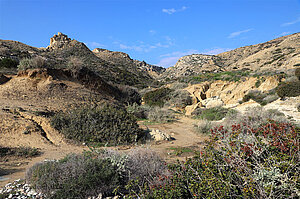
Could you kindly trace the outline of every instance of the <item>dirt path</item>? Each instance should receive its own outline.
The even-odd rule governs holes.
[[[209,137],[204,135],[200,136],[193,132],[193,125],[196,121],[186,117],[182,117],[177,121],[173,123],[164,124],[146,125],[141,125],[142,128],[157,129],[163,132],[165,132],[172,136],[175,140],[153,143],[149,143],[144,146],[149,147],[157,152],[164,158],[168,161],[173,161],[177,159],[181,159],[184,160],[186,156],[191,156],[194,154],[192,152],[179,155],[180,156],[172,154],[173,151],[169,148],[186,148],[194,150],[198,150],[202,147],[204,142]],[[84,150],[88,150],[88,148],[83,146],[78,146],[64,144],[60,146],[52,145],[43,145],[42,152],[44,153],[40,156],[35,158],[23,159],[17,159],[12,161],[4,162],[0,162],[0,166],[4,168],[9,168],[12,173],[4,176],[0,179],[0,187],[4,186],[4,185],[17,179],[24,178],[26,170],[36,163],[43,161],[46,159],[59,159],[70,153],[80,153]]]
[[[205,140],[208,140],[209,137],[206,135],[200,135],[194,132],[194,124],[196,121],[190,118],[186,117],[180,117],[177,122],[164,124],[148,125],[143,126],[150,129],[157,129],[161,131],[169,134],[175,140],[169,141],[165,141],[154,144],[148,144],[149,148],[154,150],[167,160],[173,160],[180,159],[184,160],[185,158],[193,155],[195,153],[186,153],[179,156],[170,154],[175,151],[170,149],[183,148],[187,148],[193,150],[200,150],[204,145]]]

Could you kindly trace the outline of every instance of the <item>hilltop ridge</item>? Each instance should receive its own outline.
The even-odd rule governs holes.
[[[289,69],[300,66],[300,33],[293,34],[277,38],[263,43],[242,47],[226,52],[215,55],[206,55],[198,54],[188,55],[180,58],[174,66],[167,69],[165,73],[160,77],[163,78],[167,77],[176,78],[186,76],[196,75],[207,72],[214,72],[238,70],[246,70],[260,72],[266,72],[271,71],[284,72]]]

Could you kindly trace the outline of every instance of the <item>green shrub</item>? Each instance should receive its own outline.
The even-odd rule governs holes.
[[[135,116],[137,120],[146,119],[148,115],[148,112],[153,108],[147,105],[140,105],[136,103],[134,103],[131,105],[129,104],[126,108],[127,112]]]
[[[169,94],[173,91],[172,90],[168,88],[162,88],[152,91],[146,93],[143,97],[145,104],[149,105],[150,106],[157,106],[162,107],[170,98]]]
[[[45,58],[44,58],[40,56],[36,56],[38,57],[30,58],[25,58],[21,60],[20,61],[18,67],[18,69],[19,71],[24,70],[38,68],[44,68],[48,65],[46,65],[46,61]]]
[[[137,183],[137,187],[131,187],[131,191],[139,191],[139,186],[143,186],[146,181],[150,183],[157,180],[156,176],[167,175],[165,162],[161,160],[160,156],[151,150],[142,148],[135,148],[126,153],[109,149],[97,149],[93,148],[89,151],[85,151],[83,155],[68,154],[65,158],[58,160],[48,161],[36,164],[27,171],[26,176],[26,181],[32,185],[36,189],[43,192],[49,198],[85,198],[97,196],[101,193],[103,197],[112,196],[116,194],[123,195],[127,193],[125,187],[130,181],[134,181]]]
[[[192,98],[187,90],[178,89],[170,93],[170,98],[167,102],[168,105],[173,106],[179,108],[183,108],[187,106],[192,104]]]
[[[197,118],[204,119],[211,121],[219,120],[223,119],[226,115],[228,111],[228,109],[220,107],[214,107],[216,108],[205,109],[201,110],[198,114],[198,115],[194,116]]]
[[[3,58],[1,59],[0,60],[0,68],[17,68],[17,67],[19,63],[19,62],[13,59],[9,58]]]
[[[75,108],[65,113],[61,112],[52,117],[51,121],[51,125],[56,129],[60,131],[67,139],[71,139],[84,142],[108,143],[113,145],[126,144],[134,143],[140,139],[142,135],[142,130],[139,128],[133,115],[127,113],[125,109],[118,107],[114,107],[105,103],[103,106]]]
[[[202,152],[184,162],[179,162],[169,165],[170,176],[160,176],[159,180],[154,183],[147,183],[141,188],[139,193],[131,192],[129,196],[143,198],[241,198],[297,198],[300,196],[299,191],[299,143],[299,136],[300,130],[287,123],[279,123],[271,122],[255,128],[246,124],[241,124],[233,125],[231,131],[224,130],[222,126],[214,129],[210,140]]]
[[[174,112],[166,108],[152,107],[147,114],[147,119],[152,122],[156,122],[161,123],[171,122],[174,121],[175,117]]]
[[[90,196],[97,196],[100,192],[105,196],[109,196],[113,195],[113,190],[119,186],[124,185],[117,171],[115,166],[113,166],[109,160],[96,158],[89,156],[71,154],[58,161],[49,161],[36,164],[27,171],[26,176],[26,181],[32,185],[36,190],[41,191],[49,198],[57,199],[64,198],[86,198]]]
[[[131,86],[123,85],[117,85],[117,87],[121,92],[121,96],[122,94],[121,100],[125,103],[131,105],[135,103],[139,105],[141,104],[141,95],[139,93],[137,88]]]
[[[298,82],[289,82],[287,83],[283,82],[279,84],[276,88],[276,92],[278,96],[282,98],[287,97],[295,97],[300,95],[300,81],[296,81]]]
[[[204,134],[209,134],[212,127],[212,123],[209,121],[205,119],[204,120],[200,120],[200,121],[196,123],[198,124],[194,124],[194,128],[197,133]]]
[[[300,67],[298,67],[297,69],[296,67],[295,74],[295,75],[298,79],[300,82]]]
[[[40,149],[36,148],[22,146],[18,147],[11,148],[9,147],[1,147],[0,145],[0,157],[11,156],[26,157],[26,158],[30,157],[34,157],[40,155],[41,153]]]

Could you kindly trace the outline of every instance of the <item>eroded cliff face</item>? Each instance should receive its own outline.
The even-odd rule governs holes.
[[[242,98],[252,90],[257,90],[262,92],[266,92],[275,88],[276,88],[279,82],[279,78],[276,76],[272,77],[266,77],[264,82],[258,87],[256,87],[256,83],[258,80],[258,78],[254,77],[245,78],[245,79],[238,82],[231,82],[219,80],[214,82],[204,82],[200,84],[196,84],[185,88],[191,95],[193,99],[193,104],[186,107],[186,115],[191,115],[193,111],[199,108],[210,108],[218,106],[232,106],[237,105]]]

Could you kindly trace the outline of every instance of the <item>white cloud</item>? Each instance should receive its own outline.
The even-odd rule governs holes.
[[[252,28],[250,29],[248,29],[235,32],[229,33],[231,34],[227,37],[229,38],[233,38],[238,36],[243,33],[246,33],[253,30]]]
[[[91,48],[91,49],[96,48],[105,48],[106,46],[97,42],[93,41],[94,42],[86,42],[85,44]]]
[[[163,10],[162,8],[162,12],[172,15],[170,14],[173,14],[177,12],[181,12],[186,10],[187,8],[188,7],[184,6],[179,9],[172,8],[168,9],[164,8]]]
[[[220,54],[221,53],[232,50],[233,49],[227,48],[212,48],[214,49],[210,49],[203,52],[201,52],[201,54],[214,55]]]
[[[288,22],[281,24],[281,26],[289,26],[300,22],[300,18],[299,16],[296,20]]]
[[[126,49],[133,50],[139,52],[148,52],[152,50],[152,49],[161,48],[168,48],[173,45],[172,39],[168,37],[165,37],[165,41],[156,43],[154,44],[145,44],[144,42],[140,41],[136,42],[139,44],[137,45],[129,45],[123,44],[119,42],[113,42],[113,43],[118,45],[120,49]]]
[[[287,35],[292,33],[290,32],[283,32],[281,33],[276,37],[279,37]]]
[[[189,51],[181,52],[179,51],[166,54],[159,56],[162,57],[163,57],[159,62],[157,65],[162,66],[168,68],[166,67],[174,66],[179,59],[181,57],[187,55],[195,54],[199,54],[200,53],[196,50],[187,50]]]
[[[136,45],[130,46],[122,44],[119,44],[119,47],[122,49],[127,49],[136,51],[141,52],[145,50],[143,47],[144,46],[134,46]]]
[[[154,30],[149,30],[149,32],[151,35],[155,35],[156,33],[156,31]]]

